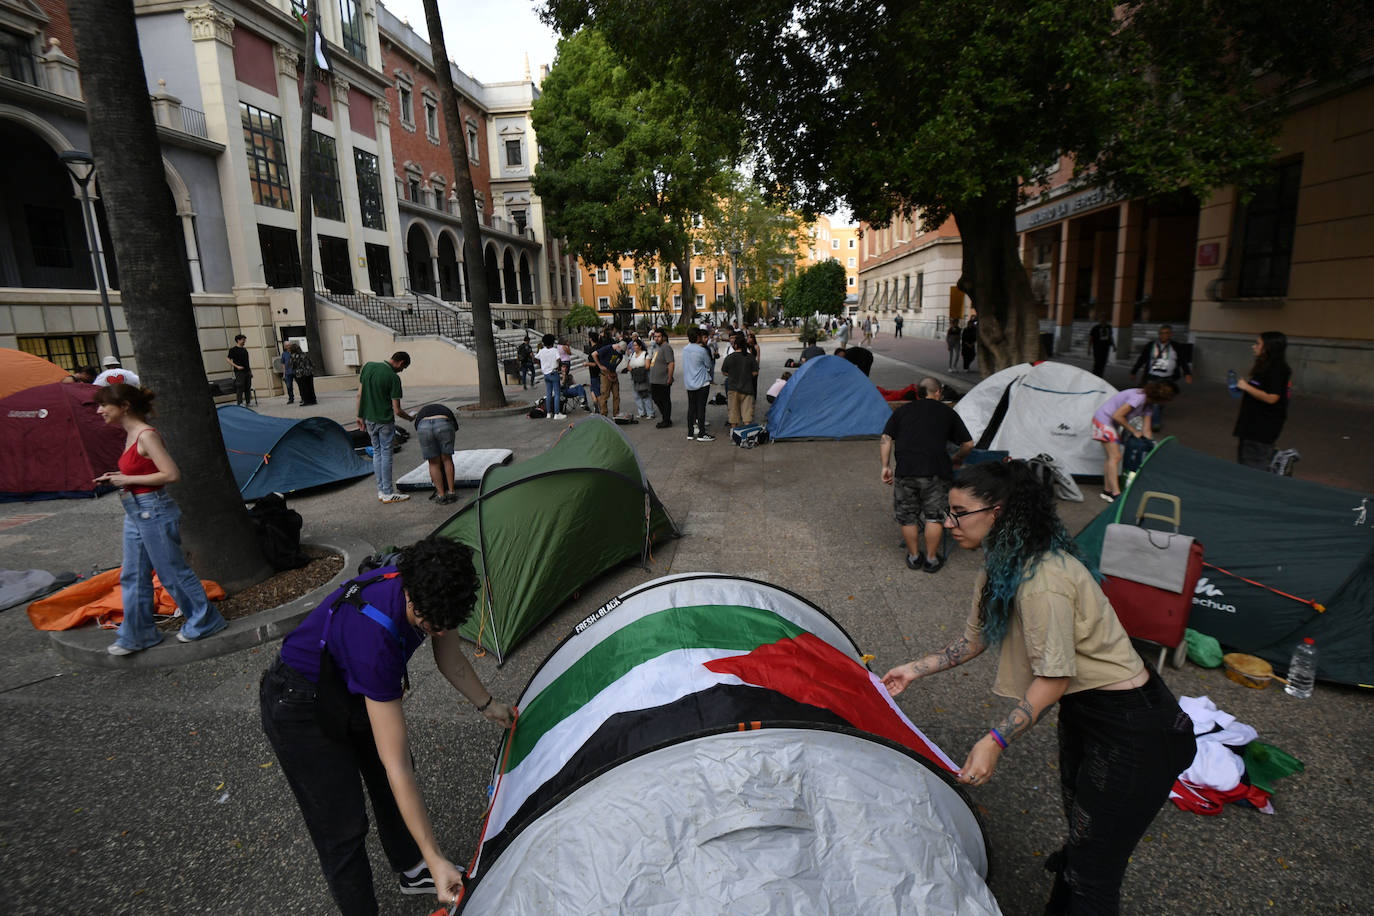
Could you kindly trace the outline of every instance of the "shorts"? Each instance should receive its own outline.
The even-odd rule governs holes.
[[[1096,441],[1107,443],[1120,443],[1120,437],[1114,424],[1103,424],[1095,418],[1092,420],[1093,426],[1092,439]]]
[[[456,425],[446,417],[430,417],[421,420],[416,426],[417,436],[423,457],[427,460],[437,458],[443,455],[450,455],[454,452]]]
[[[948,510],[948,484],[942,477],[895,477],[894,482],[894,518],[903,527],[916,525],[922,522],[942,523]]]

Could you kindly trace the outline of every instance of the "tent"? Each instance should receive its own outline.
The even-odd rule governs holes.
[[[274,492],[284,493],[363,476],[372,473],[371,463],[354,453],[347,433],[339,423],[324,417],[293,419],[265,416],[245,407],[225,404],[217,409],[221,432],[235,480],[245,501],[255,500]]]
[[[107,425],[96,412],[96,386],[82,383],[52,383],[24,389],[0,400],[0,501],[87,497],[112,488],[95,486],[94,478],[115,468],[124,447],[124,429]]]
[[[1090,560],[1097,561],[1106,524],[1118,521],[1133,523],[1144,492],[1170,493],[1181,500],[1182,530],[1204,544],[1204,567],[1193,597],[1189,627],[1217,638],[1226,647],[1262,657],[1285,671],[1294,645],[1306,636],[1316,640],[1319,678],[1349,684],[1374,685],[1374,520],[1367,517],[1371,495],[1257,471],[1191,450],[1168,437],[1151,453],[1125,492],[1078,535],[1078,542]],[[1151,511],[1165,507],[1151,500]]]
[[[880,435],[892,411],[874,385],[862,371],[843,358],[828,355],[806,360],[794,373],[769,409],[767,416],[770,439],[840,439]]]
[[[6,398],[10,395],[28,388],[59,382],[69,375],[66,370],[47,360],[19,350],[0,347],[0,399]]]
[[[1100,405],[1118,392],[1113,386],[1087,371],[1065,363],[1046,361],[1032,365],[1022,364],[994,373],[974,387],[955,407],[979,448],[1010,452],[1012,458],[1032,458],[1042,453],[1051,455],[1066,472],[1075,476],[1101,476],[1104,458],[1102,445],[1092,439],[1092,416]]]
[[[498,753],[491,804],[459,912],[465,914],[680,912],[731,913],[998,913],[987,885],[987,843],[974,809],[952,778],[958,767],[898,709],[847,634],[823,611],[795,594],[767,583],[711,573],[687,573],[657,579],[614,598],[582,622],[540,666],[516,704],[521,713]]]
[[[653,491],[634,448],[615,423],[596,414],[578,421],[545,453],[513,465],[491,465],[483,475],[477,494],[435,532],[472,547],[482,586],[475,613],[460,631],[464,637],[493,652],[500,663],[519,641],[591,579],[631,557],[647,565],[652,544],[658,538],[680,533]]]

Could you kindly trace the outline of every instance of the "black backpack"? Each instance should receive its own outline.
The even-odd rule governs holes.
[[[279,493],[273,493],[256,501],[248,512],[256,528],[259,545],[264,557],[277,572],[299,568],[310,562],[310,558],[301,551],[300,543],[303,520],[301,515],[288,507],[284,496]]]

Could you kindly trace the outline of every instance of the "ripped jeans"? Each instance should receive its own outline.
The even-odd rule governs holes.
[[[1131,853],[1166,800],[1176,776],[1190,765],[1196,752],[1192,724],[1156,672],[1150,668],[1150,680],[1140,688],[1117,691],[1090,690],[1065,696],[1059,703],[1060,779],[1069,832],[1065,846],[1045,866],[1057,874],[1046,914],[1114,914],[1119,912],[1121,884]]]

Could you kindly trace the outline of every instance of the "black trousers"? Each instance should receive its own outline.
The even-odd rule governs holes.
[[[651,396],[658,410],[661,423],[671,424],[672,420],[671,415],[672,411],[671,400],[671,385],[651,383]]]
[[[366,843],[368,824],[363,787],[370,798],[381,844],[393,871],[400,872],[416,866],[423,858],[402,817],[377,752],[365,711],[361,711],[350,720],[348,741],[332,739],[321,732],[314,720],[315,685],[278,658],[262,677],[260,692],[261,723],[299,805],[333,899],[344,916],[375,916],[378,912]]]
[[[1168,797],[1176,776],[1190,765],[1196,750],[1191,721],[1158,675],[1151,668],[1149,681],[1141,688],[1119,691],[1092,690],[1068,695],[1060,701],[1059,725],[1060,773],[1063,802],[1069,828],[1067,844],[1045,866],[1057,874],[1046,914],[1118,914],[1121,884],[1131,853]]]
[[[694,390],[688,390],[687,394],[688,400],[687,427],[689,435],[695,433],[705,433],[706,409],[710,389],[710,385]]]
[[[1097,347],[1093,346],[1093,364],[1092,373],[1099,377],[1103,377],[1110,350],[1108,346]]]
[[[295,382],[299,392],[299,398],[301,406],[309,406],[317,404],[313,376],[306,376],[296,375]]]
[[[251,370],[244,370],[234,369],[234,385],[236,397],[236,404],[243,405],[250,404],[252,397]]]

